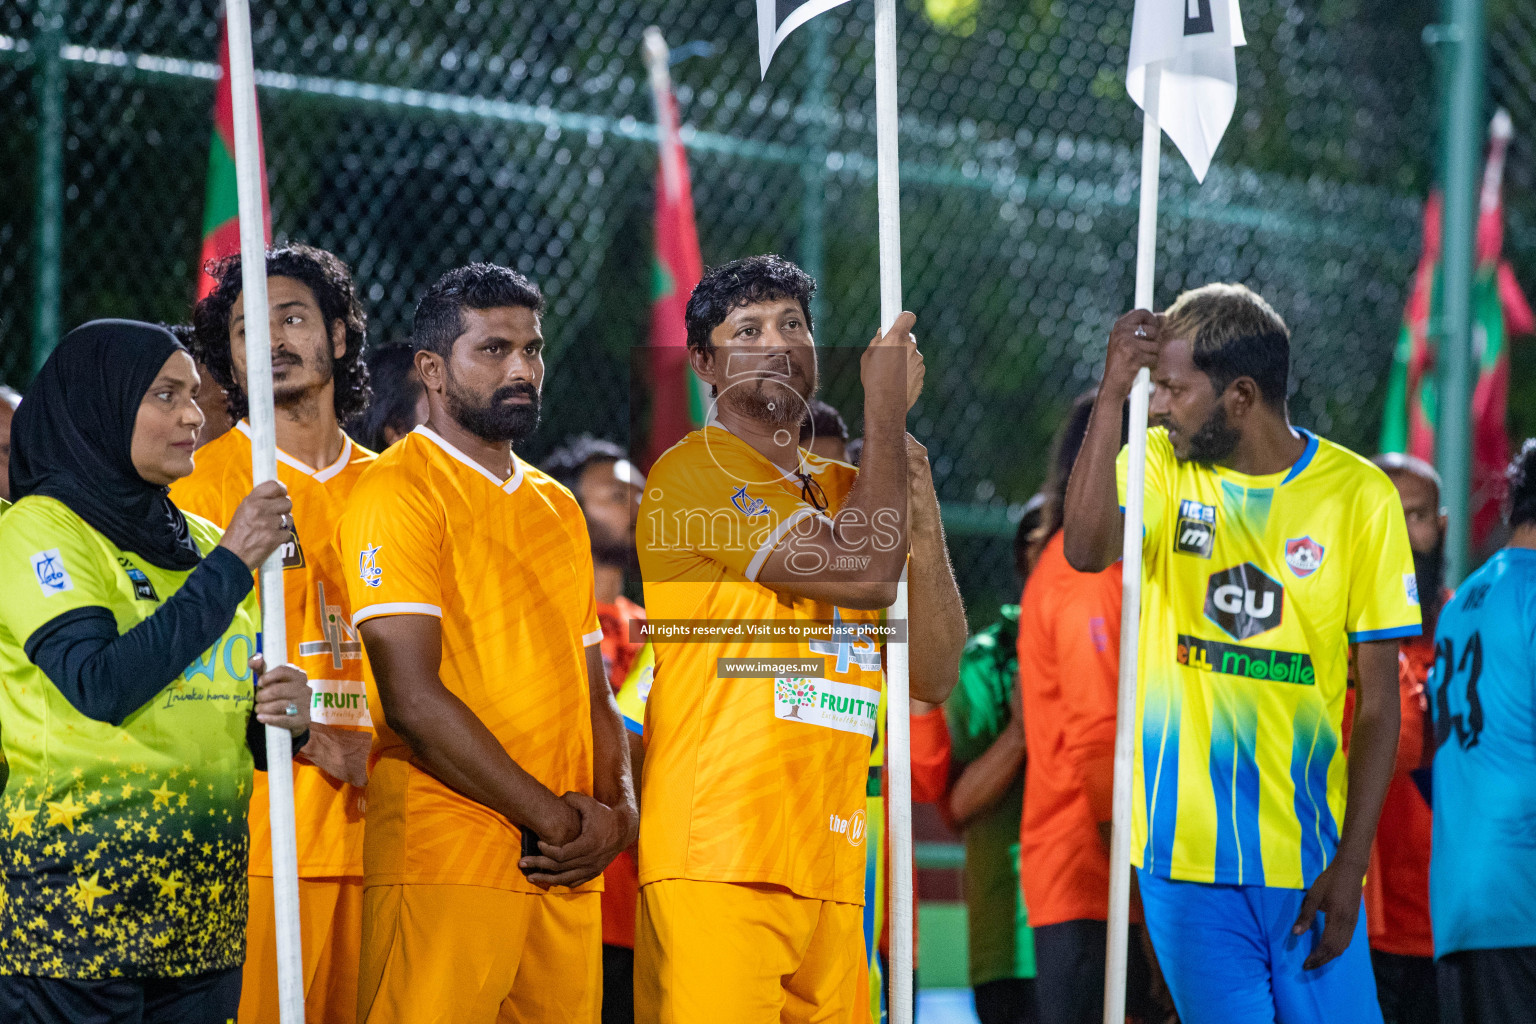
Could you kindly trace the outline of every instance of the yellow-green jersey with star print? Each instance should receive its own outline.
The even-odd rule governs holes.
[[[246,737],[254,693],[248,660],[256,649],[260,613],[254,592],[242,602],[224,636],[119,727],[83,716],[24,652],[27,637],[63,613],[92,606],[108,609],[122,634],[147,618],[182,586],[191,571],[165,570],[117,547],[55,499],[31,495],[16,503],[0,521],[0,709],[10,779],[0,800],[0,973],[76,979],[182,976],[236,967],[243,961],[246,908],[247,810],[254,765]],[[191,535],[205,555],[220,541],[220,531],[206,520],[186,516]]]
[[[1347,773],[1341,738],[1350,643],[1418,635],[1421,616],[1406,525],[1397,491],[1382,471],[1348,450],[1303,431],[1306,447],[1297,462],[1284,472],[1256,477],[1176,458],[1164,429],[1148,434],[1133,814],[1132,862],[1158,877],[1208,883],[1296,888],[1309,887],[1335,853],[1345,810]],[[1122,450],[1118,469],[1123,504],[1128,455]]]

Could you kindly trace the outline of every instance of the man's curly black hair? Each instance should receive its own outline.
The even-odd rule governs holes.
[[[366,335],[366,317],[347,265],[331,252],[300,243],[288,243],[267,249],[266,260],[268,277],[289,277],[304,283],[314,295],[328,328],[339,318],[345,325],[346,351],[334,360],[334,409],[339,423],[348,423],[367,406],[370,396],[368,368],[363,358]],[[238,419],[248,415],[248,404],[242,383],[235,380],[229,332],[231,310],[242,289],[241,257],[237,254],[210,263],[204,270],[218,282],[212,292],[196,305],[193,318],[193,355],[206,366],[213,378],[228,392],[231,415]]]
[[[1508,522],[1511,530],[1530,523],[1536,523],[1536,437],[1525,440],[1520,450],[1507,469],[1509,517]]]
[[[686,306],[687,347],[710,352],[714,347],[710,339],[711,332],[724,321],[731,311],[742,306],[774,299],[793,298],[801,305],[808,331],[813,329],[810,301],[816,289],[816,282],[794,263],[778,255],[769,254],[743,258],[708,270],[694,289]]]

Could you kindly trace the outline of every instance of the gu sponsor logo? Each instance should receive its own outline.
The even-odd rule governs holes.
[[[864,809],[859,809],[854,812],[852,816],[845,818],[841,817],[835,813],[829,814],[829,832],[836,834],[843,835],[851,846],[857,847],[863,844],[867,829]]]
[[[1209,559],[1213,550],[1215,525],[1215,507],[1190,500],[1181,500],[1175,536],[1175,551]]]
[[[1325,554],[1325,548],[1318,544],[1309,536],[1286,540],[1284,560],[1298,578],[1305,578],[1313,574],[1320,566]]]
[[[823,679],[795,678],[779,678],[774,680],[775,718],[872,737],[875,732],[879,699],[879,690]]]
[[[1182,635],[1177,636],[1177,659],[1180,664],[1202,671],[1254,679],[1264,679],[1301,685],[1314,685],[1315,677],[1312,661],[1306,653],[1247,647]]]
[[[1208,618],[1236,640],[1244,640],[1278,627],[1283,619],[1284,590],[1280,583],[1249,562],[1213,574],[1209,577],[1204,612]]]

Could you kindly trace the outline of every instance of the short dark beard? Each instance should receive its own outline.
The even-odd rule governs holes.
[[[1229,425],[1224,405],[1218,402],[1209,417],[1188,439],[1188,453],[1184,460],[1206,465],[1214,464],[1230,456],[1235,450],[1241,439],[1241,431]]]
[[[316,403],[318,394],[327,385],[333,383],[335,376],[335,359],[329,347],[324,347],[319,353],[321,377],[318,383],[312,386],[289,387],[274,383],[273,397],[274,407],[286,409]],[[308,366],[308,361],[300,354],[298,366]]]
[[[450,369],[446,376],[445,398],[450,416],[467,431],[489,443],[511,442],[515,444],[525,439],[535,431],[539,423],[541,399],[538,390],[531,384],[514,384],[497,389],[484,404],[478,403],[474,395],[460,388]],[[530,405],[506,405],[505,399],[524,394],[532,399]]]
[[[817,381],[813,378],[808,381],[799,376],[787,378],[776,376],[749,378],[727,386],[731,396],[728,400],[741,414],[754,421],[773,425],[798,427],[807,414],[809,399],[816,393]],[[807,385],[804,394],[797,385],[803,382]]]
[[[1444,593],[1444,550],[1445,540],[1443,532],[1439,537],[1434,548],[1427,552],[1413,552],[1414,569],[1425,634],[1432,635],[1443,603]]]

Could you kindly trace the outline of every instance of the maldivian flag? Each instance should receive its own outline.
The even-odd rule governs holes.
[[[221,76],[217,88],[214,110],[214,127],[207,178],[202,247],[197,273],[198,285],[197,296],[200,301],[212,290],[215,281],[203,271],[210,262],[239,252],[238,201],[234,157],[233,124],[230,63],[227,19],[221,19],[220,58]],[[258,144],[261,155],[261,184],[265,240],[270,245],[272,234],[264,151],[260,143],[260,130],[258,113]]]
[[[704,424],[707,411],[700,384],[690,368],[686,344],[685,308],[689,297],[703,274],[686,153],[680,138],[678,111],[663,59],[659,71],[652,69],[659,128],[659,162],[656,187],[655,254],[649,347],[651,380],[651,415],[645,469],[689,432]]]
[[[1511,130],[1508,114],[1500,110],[1491,125],[1489,154],[1480,198],[1476,266],[1472,289],[1473,355],[1478,374],[1471,402],[1473,457],[1470,503],[1473,547],[1482,547],[1497,524],[1506,484],[1504,474],[1511,453],[1506,421],[1509,368],[1507,340],[1536,331],[1536,319],[1507,262],[1502,260],[1502,176]],[[1439,411],[1434,347],[1430,332],[1431,319],[1439,303],[1443,197],[1435,191],[1426,203],[1423,248],[1394,356],[1382,431],[1381,450],[1409,453],[1431,463],[1435,461],[1435,428]]]

